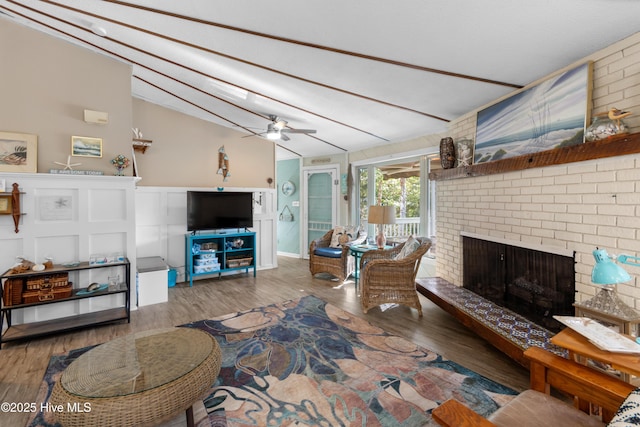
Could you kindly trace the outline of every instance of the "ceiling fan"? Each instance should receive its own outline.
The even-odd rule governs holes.
[[[269,118],[273,122],[268,124],[267,131],[257,135],[264,135],[267,139],[274,140],[283,139],[281,140],[287,141],[291,139],[285,134],[312,134],[317,132],[313,129],[291,129],[286,127],[288,122],[285,120],[283,120],[274,115],[270,115]]]

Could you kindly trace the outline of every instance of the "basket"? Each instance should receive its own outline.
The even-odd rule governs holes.
[[[40,290],[31,290],[27,291],[22,294],[23,303],[26,304],[57,300],[70,297],[72,294],[72,284],[70,283],[65,286],[60,286],[38,289]]]
[[[17,305],[22,303],[23,283],[23,279],[8,279],[4,281],[3,288],[3,301],[5,306]]]
[[[64,287],[68,285],[68,273],[57,273],[59,274],[44,275],[31,277],[26,280],[26,290],[31,291],[35,290],[35,291],[43,289],[50,288]]]
[[[218,244],[215,242],[205,242],[200,244],[202,250],[214,250],[214,251],[218,249]]]
[[[241,258],[233,258],[227,259],[227,268],[233,268],[249,266],[252,264],[253,258],[254,257],[243,257]]]

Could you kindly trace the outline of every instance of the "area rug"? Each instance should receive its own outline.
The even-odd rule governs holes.
[[[220,376],[203,402],[206,413],[200,425],[223,426],[288,426],[292,425],[353,426],[437,426],[431,418],[431,410],[449,398],[455,398],[482,415],[487,416],[512,399],[516,392],[400,337],[392,335],[366,321],[313,296],[306,297],[188,324],[182,326],[204,330],[216,338],[222,350],[223,359]],[[43,383],[40,398],[45,401],[56,377],[75,358],[87,348],[52,358]],[[50,421],[37,416],[28,426],[55,426]]]
[[[485,417],[512,399],[517,393],[407,340],[390,334],[366,321],[313,296],[307,296],[299,299],[184,325],[203,330],[215,336],[221,346],[224,360],[213,393],[203,401],[210,414],[217,412],[229,426],[272,426],[305,425],[341,426],[411,426],[438,425],[431,420],[431,410],[449,398],[457,398]]]

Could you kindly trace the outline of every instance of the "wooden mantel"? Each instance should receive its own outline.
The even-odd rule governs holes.
[[[617,135],[600,141],[591,142],[524,155],[495,161],[456,168],[433,171],[429,175],[429,180],[447,180],[496,174],[521,170],[603,158],[640,153],[640,133]]]

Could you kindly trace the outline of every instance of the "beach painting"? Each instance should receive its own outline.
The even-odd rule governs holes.
[[[588,62],[582,65],[560,74],[478,112],[474,153],[474,163],[482,163],[568,146],[584,143],[584,132],[588,122],[592,64]]]
[[[33,173],[37,172],[37,135],[8,132],[0,132],[0,172],[26,172]]]
[[[72,156],[97,157],[102,157],[102,138],[97,138],[76,136],[72,136]]]

